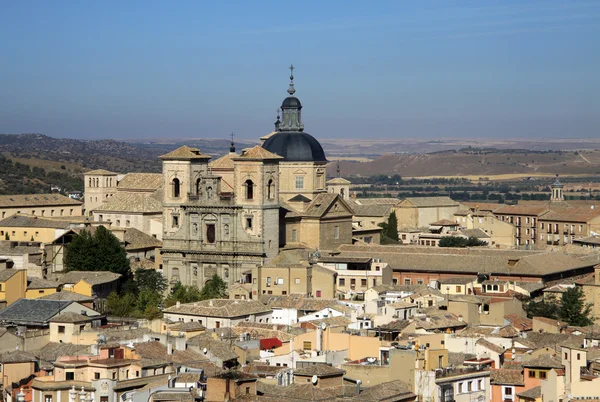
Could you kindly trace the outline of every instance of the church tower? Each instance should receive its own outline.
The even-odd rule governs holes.
[[[551,185],[551,189],[552,193],[551,198],[551,202],[559,202],[564,201],[563,185],[559,180],[559,176],[557,173],[555,182]]]
[[[281,185],[279,192],[282,200],[300,205],[314,200],[315,196],[326,191],[325,181],[327,160],[321,144],[312,136],[304,131],[304,125],[302,119],[302,105],[300,101],[295,95],[294,77],[293,72],[295,67],[289,66],[291,71],[288,95],[281,104],[281,120],[276,122],[276,132],[265,140],[263,146],[268,151],[284,158],[279,162],[280,180]]]
[[[159,157],[162,161],[163,169],[163,205],[164,209],[163,216],[163,235],[169,235],[178,231],[182,222],[182,217],[180,209],[181,205],[186,203],[198,195],[200,188],[199,186],[203,177],[208,176],[208,162],[211,157],[200,152],[200,150],[186,146],[183,146],[173,151]]]
[[[279,162],[282,157],[272,153],[259,146],[243,150],[241,154],[232,158],[235,164],[234,173],[234,203],[242,208],[239,230],[241,234],[239,238],[243,241],[253,241],[263,245],[263,251],[267,260],[276,256],[279,248]]]

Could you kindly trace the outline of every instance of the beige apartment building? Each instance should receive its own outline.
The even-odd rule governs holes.
[[[118,181],[115,189],[105,189],[105,199],[100,205],[87,209],[95,221],[102,222],[109,222],[112,227],[135,228],[160,240],[163,234],[163,218],[162,191],[163,179],[161,173],[127,173]],[[86,181],[86,195],[90,191],[94,194],[94,187],[88,189]]]
[[[470,210],[459,210],[454,215],[456,223],[462,228],[468,230],[479,229],[486,233],[489,237],[489,244],[493,247],[503,248],[512,247],[515,243],[516,234],[517,232],[515,226],[498,218],[490,211]]]
[[[269,263],[264,266],[252,269],[252,299],[264,295],[270,295],[277,296],[295,294],[301,294],[316,298],[331,299],[336,296],[336,289],[337,273],[316,263],[317,261],[313,251],[309,249],[294,249],[290,250],[284,250]]]
[[[396,214],[398,223],[398,229],[402,230],[406,228],[418,228],[427,227],[430,223],[445,219],[450,220],[454,220],[454,213],[458,211],[460,204],[449,197],[445,196],[439,197],[408,197],[394,205],[394,210]]]
[[[15,214],[21,214],[42,217],[55,217],[82,216],[82,203],[78,201],[57,193],[50,194],[6,195],[0,195],[0,220]]]

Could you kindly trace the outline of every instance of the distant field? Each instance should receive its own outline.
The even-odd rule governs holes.
[[[488,175],[482,175],[440,176],[413,176],[414,178],[423,179],[446,178],[450,178],[463,177],[469,180],[474,181],[478,181],[479,179],[486,178],[490,181],[498,181],[520,179],[531,177],[539,178],[550,177],[554,177],[556,174],[544,173],[535,173],[533,174],[510,174]],[[562,177],[584,177],[597,176],[596,174],[563,174]],[[404,177],[403,175],[403,179],[409,179],[413,178],[413,177]]]
[[[577,176],[596,175],[600,174],[600,151],[593,150],[581,151],[558,151],[546,152],[499,150],[480,151],[474,150],[464,151],[447,151],[423,154],[387,154],[368,162],[359,162],[347,160],[340,161],[340,167],[345,176],[372,176],[380,174],[391,175],[397,174],[403,177],[467,177],[476,180],[480,177],[492,177],[496,180],[505,180],[529,177],[544,177],[559,174],[565,176]],[[335,162],[329,165],[330,174],[334,173],[337,167]]]

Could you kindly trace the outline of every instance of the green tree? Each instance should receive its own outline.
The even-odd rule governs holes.
[[[103,226],[99,226],[96,230],[93,237],[93,243],[96,249],[96,253],[97,263],[103,268],[96,268],[102,270],[106,270],[123,275],[124,279],[130,277],[131,273],[129,259],[127,258],[125,249],[121,245],[119,240],[107,229]]]
[[[199,290],[196,286],[186,286],[178,282],[173,286],[169,295],[165,300],[166,307],[174,306],[177,302],[184,303],[188,303],[202,300],[200,288]]]
[[[526,313],[528,318],[539,317],[544,317],[554,319],[558,319],[558,305],[555,300],[544,300],[536,301],[532,299],[527,302],[523,303],[523,307]]]
[[[65,248],[65,254],[64,261],[67,271],[109,271],[123,275],[125,280],[129,279],[131,275],[130,265],[125,250],[121,245],[119,241],[112,233],[102,226],[96,229],[93,237],[88,230],[82,230]]]
[[[140,292],[147,290],[155,293],[161,295],[164,293],[167,288],[167,281],[163,274],[153,269],[140,269],[135,272],[135,281]]]
[[[223,298],[227,296],[227,285],[219,275],[214,274],[212,278],[208,281],[202,289],[200,293],[200,300],[205,300],[212,299]]]
[[[476,238],[472,236],[468,238],[463,237],[459,236],[445,236],[440,239],[439,244],[438,242],[439,247],[471,247],[482,246],[487,245],[487,243]]]
[[[396,244],[399,242],[399,238],[397,226],[398,226],[397,217],[394,210],[389,215],[387,222],[380,223],[379,226],[382,227],[381,238],[382,236],[381,243],[384,244]]]
[[[98,261],[96,250],[94,246],[93,239],[89,231],[83,229],[65,248],[64,263],[67,271],[77,270],[86,271],[100,270],[101,266],[96,262]]]
[[[558,309],[558,316],[570,325],[577,326],[586,326],[590,325],[594,322],[590,317],[592,305],[588,303],[585,303],[585,296],[582,289],[576,286],[568,289],[562,294],[561,303]]]
[[[120,297],[118,293],[114,292],[109,295],[106,301],[106,310],[112,315],[118,317],[130,317],[134,311],[136,306],[136,302],[135,295],[128,293],[121,296]]]

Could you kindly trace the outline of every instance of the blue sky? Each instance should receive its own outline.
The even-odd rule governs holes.
[[[290,62],[296,66],[296,94],[302,101],[305,130],[319,138],[379,137],[400,138],[475,138],[499,136],[503,138],[597,137],[600,133],[600,1],[483,1],[201,1],[26,1],[4,1],[0,5],[0,133],[38,132],[57,137],[86,138],[150,138],[155,137],[224,138],[232,131],[240,138],[254,139],[272,130],[276,109],[286,95]]]

